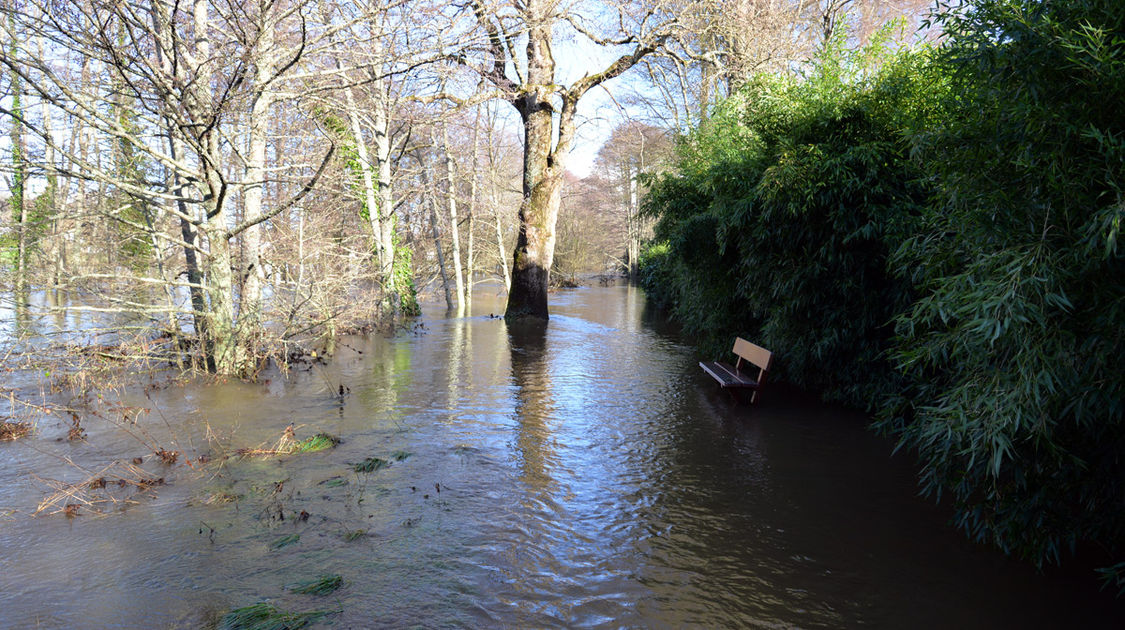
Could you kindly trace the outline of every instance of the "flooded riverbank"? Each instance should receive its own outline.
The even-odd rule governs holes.
[[[100,416],[83,419],[86,440],[66,442],[67,421],[42,421],[33,437],[0,445],[0,627],[201,627],[233,608],[265,601],[287,611],[328,611],[319,623],[336,627],[613,627],[1117,628],[1124,607],[1084,577],[1043,574],[966,541],[946,524],[944,511],[916,496],[910,460],[864,429],[865,418],[781,388],[767,390],[760,407],[735,407],[699,369],[694,351],[647,313],[639,289],[598,286],[554,294],[552,319],[545,327],[490,318],[504,308],[499,297],[480,295],[471,318],[428,312],[416,328],[392,336],[346,339],[334,360],[259,383],[137,388],[121,400],[92,401]],[[105,509],[30,516],[56,482],[75,483],[115,462],[134,463],[139,470],[163,482]],[[291,424],[298,440],[324,432],[344,441],[324,451],[286,455],[238,455],[238,450],[273,445]],[[342,576],[342,587],[322,596],[294,592],[295,584],[327,574]],[[181,454],[171,466],[152,456],[155,445]],[[132,422],[125,408],[148,409]]]

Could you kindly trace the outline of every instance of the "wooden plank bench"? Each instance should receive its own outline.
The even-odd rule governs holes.
[[[752,391],[751,403],[757,402],[758,392],[771,365],[773,353],[739,337],[735,341],[732,352],[738,357],[734,366],[719,361],[699,363],[700,367],[718,381],[721,388],[728,390],[734,395],[734,391],[740,389],[748,389]],[[744,364],[757,368],[756,372],[752,369],[743,372]]]

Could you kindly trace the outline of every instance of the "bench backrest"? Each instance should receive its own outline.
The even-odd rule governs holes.
[[[738,337],[734,343],[733,352],[739,357],[735,368],[741,370],[743,361],[748,362],[759,368],[763,372],[768,372],[772,361],[772,353],[765,349],[750,342]]]

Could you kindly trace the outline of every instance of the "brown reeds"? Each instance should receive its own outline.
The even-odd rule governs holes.
[[[153,488],[165,484],[164,478],[155,476],[129,463],[117,461],[104,466],[77,483],[35,477],[54,490],[39,503],[32,515],[61,513],[71,517],[77,516],[83,512],[104,513],[109,509],[138,502],[137,497],[152,493]]]

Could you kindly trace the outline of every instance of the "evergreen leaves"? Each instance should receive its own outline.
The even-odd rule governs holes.
[[[768,76],[753,80],[680,145],[678,169],[654,182],[647,212],[661,218],[641,276],[650,295],[673,312],[710,352],[724,351],[735,334],[775,349],[782,377],[838,400],[879,412],[877,426],[919,457],[923,491],[953,499],[958,524],[973,537],[1035,562],[1054,562],[1079,545],[1099,545],[1118,561],[1125,530],[1125,252],[1119,245],[1125,202],[1125,14],[1113,0],[977,0],[936,16],[949,37],[939,49],[843,51],[841,40],[829,47],[806,80]],[[1106,578],[1121,580],[1119,563]]]

